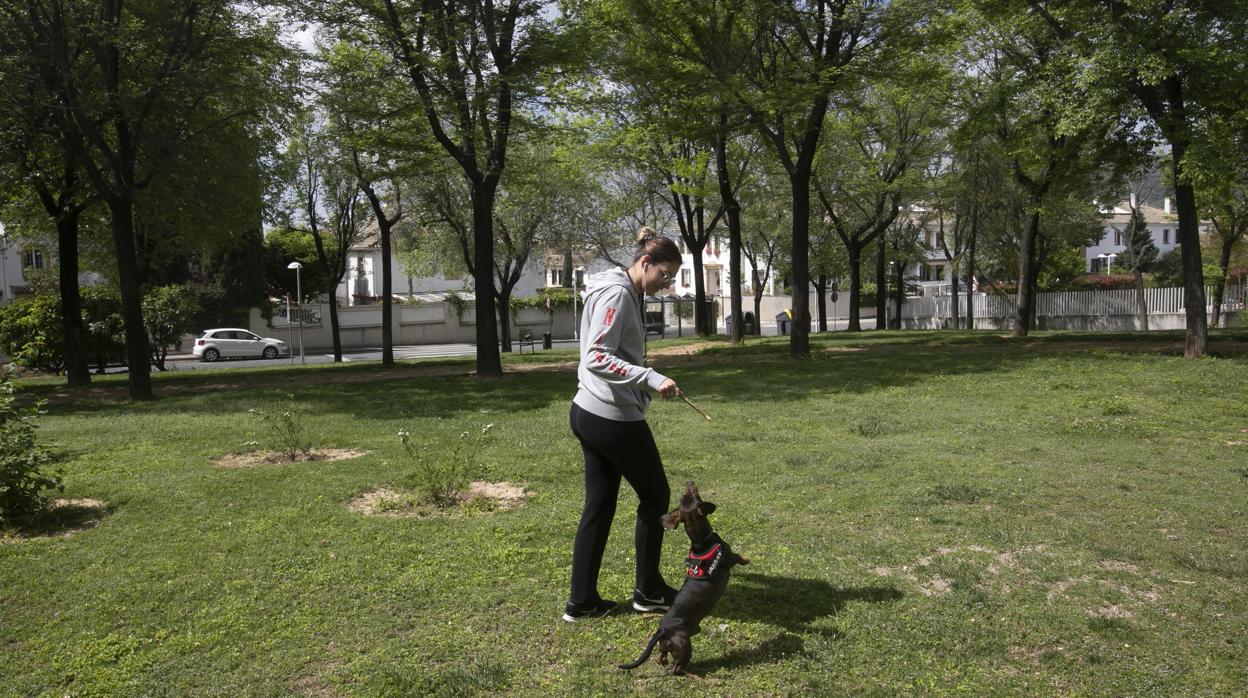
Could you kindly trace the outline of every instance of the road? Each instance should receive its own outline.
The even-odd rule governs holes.
[[[274,360],[256,359],[225,359],[212,363],[197,360],[189,354],[168,356],[167,364],[171,370],[216,370],[283,365],[292,363],[291,359],[286,357]],[[476,348],[474,344],[464,343],[408,345],[394,347],[395,360],[441,357],[468,356],[475,354]],[[347,362],[381,361],[381,347],[345,351],[342,358]],[[333,362],[333,353],[322,350],[312,350],[307,353],[303,363],[312,364]],[[576,349],[577,342],[570,339],[558,339],[553,342],[554,349]],[[829,328],[833,331],[844,330],[846,320],[829,321]],[[763,325],[763,335],[775,336],[777,332],[775,325]],[[683,327],[685,336],[692,336],[692,328]],[[296,345],[293,363],[299,363],[298,350]],[[675,336],[674,330],[667,333],[668,339]],[[659,338],[653,334],[648,337],[652,340]],[[719,331],[724,333],[724,328],[720,326]]]

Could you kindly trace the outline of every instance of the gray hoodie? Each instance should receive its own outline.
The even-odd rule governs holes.
[[[578,370],[578,390],[572,402],[585,410],[600,417],[617,421],[639,421],[645,419],[645,412],[651,397],[646,388],[656,391],[667,378],[652,369],[644,367],[645,333],[641,302],[625,269],[614,268],[588,277],[580,329],[580,362]]]

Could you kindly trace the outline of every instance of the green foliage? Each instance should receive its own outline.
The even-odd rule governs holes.
[[[569,288],[546,288],[538,290],[536,295],[524,297],[511,296],[509,303],[513,313],[523,309],[539,309],[551,311],[572,307],[573,290]]]
[[[471,478],[476,473],[478,457],[491,440],[493,423],[481,427],[479,431],[462,431],[449,450],[436,446],[419,448],[411,442],[411,433],[406,429],[399,431],[398,435],[412,467],[410,478],[425,502],[443,510],[453,507],[463,500]]]
[[[305,456],[311,453],[312,447],[298,406],[295,402],[293,394],[288,394],[286,403],[271,410],[248,409],[248,414],[254,415],[260,424],[267,429],[270,445],[277,454],[288,462],[297,462],[301,455]],[[255,441],[249,442],[249,446],[258,445]]]
[[[44,493],[49,490],[64,491],[60,476],[44,474],[43,469],[53,460],[48,451],[36,443],[34,419],[40,415],[45,402],[41,400],[32,406],[19,406],[16,387],[7,376],[0,379],[0,526],[14,525],[42,511],[48,503]]]
[[[1085,276],[1085,258],[1081,247],[1065,245],[1061,245],[1049,251],[1043,266],[1040,270],[1037,279],[1037,286],[1040,291],[1047,292],[1073,290],[1076,286],[1077,282]]]
[[[170,346],[180,348],[183,334],[194,331],[196,316],[201,306],[197,303],[186,286],[171,285],[154,288],[147,292],[142,301],[143,318],[148,337],[152,362],[159,370],[165,370],[165,362]]]
[[[89,359],[95,361],[101,374],[108,362],[124,358],[124,324],[122,315],[120,295],[116,288],[104,285],[82,288],[81,295],[86,345],[85,350]]]
[[[445,302],[449,304],[455,312],[458,319],[462,321],[464,314],[468,307],[468,301],[458,294],[452,291],[446,294],[445,298]]]
[[[19,299],[0,310],[0,345],[13,362],[22,367],[55,373],[59,373],[64,367],[64,341],[59,296],[54,293],[45,293]]]

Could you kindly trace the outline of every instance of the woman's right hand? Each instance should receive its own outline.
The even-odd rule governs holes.
[[[668,378],[659,386],[658,391],[661,397],[665,399],[670,399],[680,394],[680,392],[674,380]]]

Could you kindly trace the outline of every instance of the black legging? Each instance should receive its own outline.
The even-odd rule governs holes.
[[[635,535],[637,588],[644,592],[654,592],[664,585],[659,569],[663,530],[661,518],[668,510],[670,491],[659,453],[648,424],[644,421],[614,421],[589,413],[573,403],[570,416],[571,430],[581,443],[585,462],[585,503],[574,543],[570,600],[580,605],[599,601],[597,584],[602,558],[615,513],[621,475],[627,480],[639,497]]]

